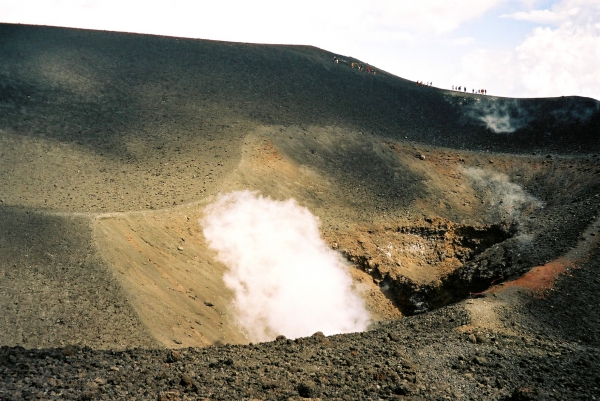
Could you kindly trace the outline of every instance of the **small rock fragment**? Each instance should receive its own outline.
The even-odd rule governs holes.
[[[70,346],[66,346],[62,351],[62,354],[66,356],[73,356],[76,354],[78,350],[73,346],[69,345]]]
[[[534,390],[532,388],[526,387],[517,387],[513,392],[509,400],[514,401],[532,401],[536,399],[536,395]]]
[[[181,399],[181,395],[179,391],[171,390],[169,391],[164,391],[159,393],[158,400],[161,401],[172,401],[179,400]]]
[[[488,338],[485,336],[481,334],[478,334],[474,337],[476,338],[476,342],[482,344],[487,344],[490,342]]]
[[[264,390],[268,390],[277,388],[278,384],[276,381],[270,380],[264,380],[262,384],[263,391]]]
[[[298,385],[298,392],[301,397],[306,398],[313,398],[316,394],[316,387],[315,383],[306,381],[307,382],[303,382]]]
[[[183,359],[181,353],[175,350],[171,350],[167,356],[166,361],[168,363],[172,363],[180,361]],[[177,340],[175,340],[173,341],[177,343]]]
[[[473,363],[483,366],[487,365],[488,362],[486,358],[481,356],[475,356],[472,361],[473,361]]]
[[[96,384],[100,385],[104,385],[106,384],[106,380],[100,377],[97,377],[94,381]]]
[[[180,384],[181,386],[186,387],[190,386],[193,384],[193,380],[192,379],[189,375],[185,374],[183,374],[182,376],[181,374]]]
[[[403,396],[410,395],[416,392],[417,388],[415,384],[407,381],[401,383],[393,389],[394,393],[394,394]]]

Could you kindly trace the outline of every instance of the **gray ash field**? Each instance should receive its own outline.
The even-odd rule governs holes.
[[[245,44],[5,24],[0,30],[0,399],[361,399],[592,400],[600,397],[600,317],[597,294],[600,287],[600,102],[586,98],[511,99],[461,93],[420,86],[377,69],[376,76],[333,61],[334,54],[314,47]],[[321,220],[320,233],[326,245],[347,260],[353,280],[374,323],[366,332],[325,336],[320,333],[305,337],[253,344],[236,322],[232,292],[222,281],[227,269],[209,246],[198,221],[218,194],[250,189],[274,200],[294,199]],[[343,56],[348,62],[367,63]]]

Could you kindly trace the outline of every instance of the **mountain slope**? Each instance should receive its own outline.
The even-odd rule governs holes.
[[[361,61],[341,56],[345,62],[333,63],[333,53],[312,47],[245,44],[6,24],[0,25],[0,199],[2,253],[16,256],[2,259],[4,305],[10,305],[18,294],[28,294],[5,318],[5,345],[55,346],[74,341],[95,347],[132,346],[203,346],[217,342],[246,342],[229,311],[231,296],[220,278],[226,269],[207,248],[198,219],[217,193],[249,189],[279,200],[293,198],[320,218],[322,238],[350,262],[355,283],[363,283],[363,297],[375,320],[386,320],[441,307],[555,259],[578,245],[580,237],[598,215],[600,120],[599,102],[585,98],[507,99],[424,87],[379,70],[375,75],[351,67],[348,63]],[[58,282],[78,282],[99,273],[107,284],[113,314],[96,313],[96,324],[83,324],[79,308],[56,309],[68,296]],[[45,275],[56,276],[46,295],[52,321],[71,319],[84,329],[74,338],[57,325],[48,336],[31,323],[47,319],[41,296],[31,296],[31,288],[44,288]],[[70,246],[73,257],[50,258],[54,238],[79,238],[81,242]],[[41,241],[39,251],[30,252],[32,238]],[[83,286],[81,297],[94,293],[93,286]],[[100,336],[95,325],[112,329]],[[115,332],[130,333],[115,343]],[[92,270],[76,270],[82,264]]]

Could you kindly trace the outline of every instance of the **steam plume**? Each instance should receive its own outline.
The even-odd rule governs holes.
[[[517,100],[506,100],[502,101],[494,100],[488,101],[486,98],[486,101],[473,103],[469,108],[467,115],[484,123],[488,129],[497,134],[505,134],[512,133],[525,126],[531,121],[531,117],[528,112],[524,108],[520,106]]]
[[[280,334],[293,338],[310,335],[319,330],[327,334],[363,331],[368,327],[369,319],[361,298],[353,291],[352,280],[343,259],[323,242],[319,233],[319,220],[307,209],[298,205],[293,199],[282,202],[263,197],[249,191],[238,191],[219,196],[213,204],[207,207],[204,218],[200,222],[210,247],[217,251],[217,258],[230,268],[224,276],[224,283],[235,292],[234,305],[239,323],[248,334],[251,341],[267,341]]]
[[[529,194],[519,185],[510,181],[508,176],[505,174],[473,167],[468,167],[463,170],[465,174],[473,180],[476,187],[484,192],[490,205],[495,207],[504,214],[504,217],[509,217],[517,220],[523,212],[543,207],[543,203],[533,196]]]

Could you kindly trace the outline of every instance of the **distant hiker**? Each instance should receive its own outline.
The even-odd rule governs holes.
[[[467,88],[465,86],[464,91],[465,92],[467,92]]]
[[[475,90],[473,88],[472,91],[473,95],[475,92]]]
[[[335,63],[338,63],[338,58],[335,56],[334,55],[333,60]]]
[[[459,86],[458,89],[458,91],[461,91],[461,86]]]
[[[351,68],[354,68],[354,62],[351,63]]]

